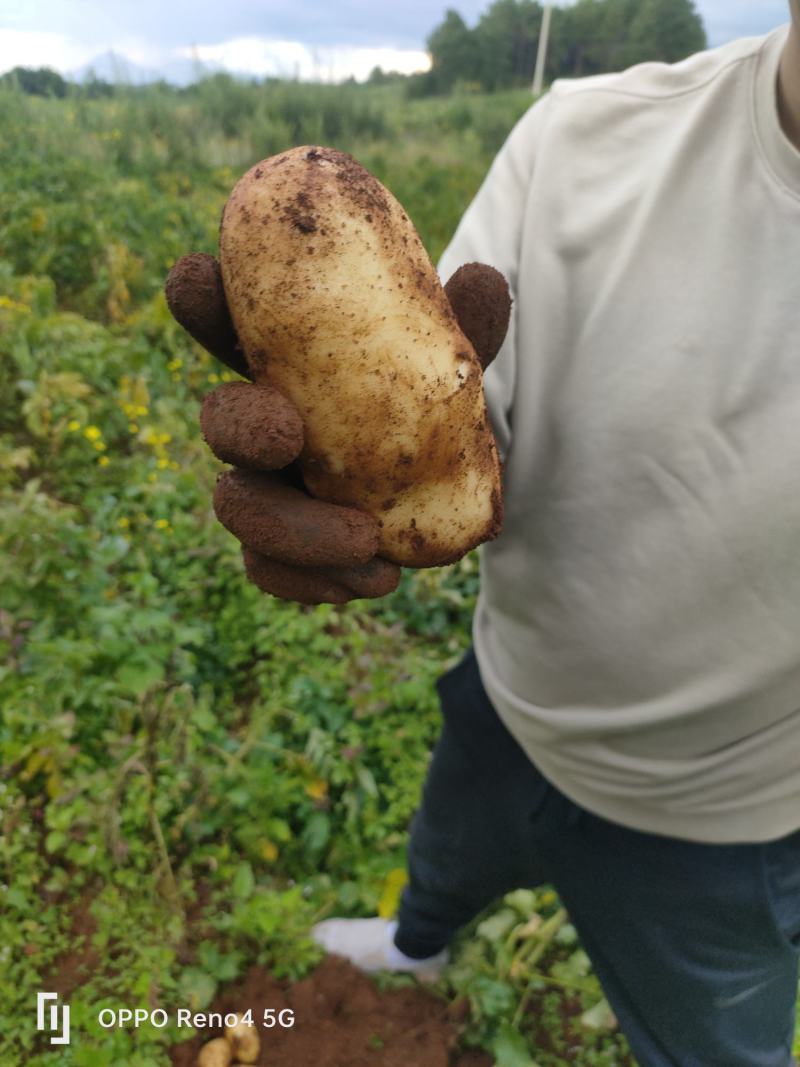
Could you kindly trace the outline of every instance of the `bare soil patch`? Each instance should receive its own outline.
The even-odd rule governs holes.
[[[459,1050],[460,1027],[455,1006],[419,987],[380,991],[372,979],[339,957],[327,956],[307,978],[294,984],[281,982],[261,967],[252,967],[242,980],[227,987],[208,1010],[224,1013],[252,1011],[254,1021],[263,1019],[265,1009],[272,1009],[275,1016],[288,1007],[295,1013],[293,1028],[260,1028],[261,1052],[257,1063],[263,1067],[421,1067],[492,1067],[492,1057],[480,1052]],[[194,1067],[201,1045],[223,1034],[221,1029],[203,1031],[203,1035],[174,1047],[171,1054],[173,1067]]]

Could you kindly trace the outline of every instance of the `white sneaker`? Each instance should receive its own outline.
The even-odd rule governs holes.
[[[449,957],[447,949],[425,959],[413,959],[402,953],[393,943],[398,921],[376,917],[365,919],[329,919],[315,925],[311,932],[313,940],[328,952],[346,958],[358,968],[370,974],[381,970],[413,973],[421,982],[434,982],[439,978],[442,967],[447,964]]]

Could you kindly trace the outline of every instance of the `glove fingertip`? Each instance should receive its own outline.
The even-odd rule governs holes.
[[[325,568],[325,572],[338,583],[347,587],[354,598],[380,598],[395,591],[400,581],[401,571],[400,567],[380,557],[376,556],[365,564],[349,567]]]
[[[215,257],[206,253],[190,253],[180,258],[171,269],[165,283],[165,295],[169,309],[176,321],[196,340],[214,356],[244,377],[252,377],[238,342],[225,295],[219,263]]]
[[[482,368],[486,369],[498,353],[508,330],[512,303],[507,282],[501,273],[487,264],[470,263],[461,266],[447,282],[444,288],[460,328],[472,344]]]
[[[259,589],[281,599],[308,605],[317,605],[322,603],[343,604],[352,599],[352,592],[323,573],[285,564],[243,546],[242,553],[246,575]]]
[[[203,399],[200,414],[200,424],[202,435],[214,454],[223,462],[239,467],[266,470],[280,470],[286,467],[301,454],[304,439],[302,419],[298,411],[283,395],[273,388],[244,382],[230,382],[217,387]]]

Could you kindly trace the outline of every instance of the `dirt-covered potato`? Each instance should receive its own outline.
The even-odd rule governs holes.
[[[197,1060],[197,1067],[230,1067],[233,1056],[231,1046],[225,1038],[216,1038],[201,1047]]]
[[[240,1017],[238,1023],[234,1026],[225,1026],[225,1037],[232,1048],[235,1057],[240,1064],[252,1064],[257,1061],[260,1050],[260,1038],[256,1027],[245,1022]]]
[[[328,148],[303,146],[254,165],[236,185],[223,213],[220,240],[220,260],[224,287],[233,322],[255,380],[269,382],[286,395],[301,413],[306,440],[299,460],[307,488],[319,500],[358,507],[374,516],[381,525],[379,555],[402,566],[427,567],[454,561],[474,546],[497,535],[503,518],[499,463],[485,408],[481,368],[473,348],[461,330],[422,243],[402,207],[381,183],[347,154]]]

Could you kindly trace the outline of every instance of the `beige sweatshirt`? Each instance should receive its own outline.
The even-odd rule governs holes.
[[[473,633],[482,679],[499,715],[547,779],[593,813],[634,828],[706,842],[765,841],[800,828],[800,155],[780,128],[774,87],[787,27],[763,38],[741,40],[672,65],[644,64],[620,73],[558,83],[515,126],[439,265],[445,279],[464,261],[487,261],[507,275],[515,301],[512,331],[485,381],[491,416],[505,462],[506,519],[503,534],[482,550],[482,584]]]

